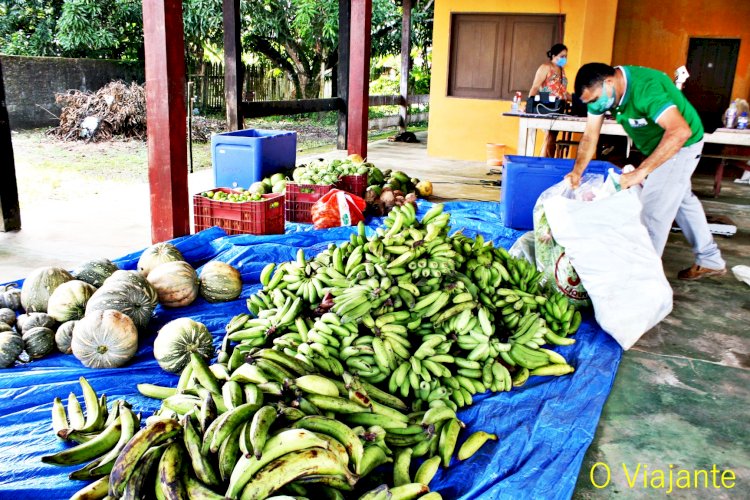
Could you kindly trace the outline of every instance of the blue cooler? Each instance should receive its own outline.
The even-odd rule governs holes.
[[[504,225],[510,228],[522,230],[533,230],[533,209],[539,196],[548,188],[562,181],[565,175],[571,171],[574,163],[574,159],[562,159],[506,155],[503,170],[501,189],[501,213]],[[610,162],[602,161],[591,161],[584,174],[601,174],[606,176],[610,167],[619,172],[619,168]]]
[[[296,160],[296,132],[255,129],[247,129],[238,131],[215,134],[212,138],[212,159],[215,187],[223,187],[234,188],[239,187],[247,189],[251,184],[278,172],[294,167]]]

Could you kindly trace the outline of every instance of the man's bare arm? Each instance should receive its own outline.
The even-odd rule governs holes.
[[[665,131],[664,135],[654,151],[643,161],[637,169],[630,173],[622,175],[620,181],[621,187],[625,189],[631,186],[642,183],[646,176],[672,157],[681,149],[693,133],[682,115],[677,108],[673,106],[662,113],[657,122]]]
[[[589,163],[594,157],[604,119],[604,115],[595,115],[589,114],[587,117],[586,127],[578,146],[575,163],[572,171],[564,177],[570,181],[573,188],[577,188],[580,183],[580,178]]]

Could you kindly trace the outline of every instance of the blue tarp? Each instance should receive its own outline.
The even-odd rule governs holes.
[[[132,403],[134,409],[148,416],[160,406],[160,402],[140,396],[135,385],[142,382],[176,386],[177,376],[162,371],[152,356],[153,339],[161,326],[175,318],[188,316],[205,324],[213,334],[216,347],[220,345],[225,325],[231,317],[246,310],[245,299],[260,288],[258,281],[260,271],[269,262],[280,262],[293,259],[299,247],[310,257],[332,243],[347,241],[354,228],[339,228],[316,231],[309,225],[287,224],[287,234],[270,236],[227,236],[220,228],[214,228],[173,241],[189,262],[197,267],[210,260],[225,261],[240,269],[245,283],[240,300],[220,304],[210,304],[200,298],[188,307],[175,309],[158,307],[136,356],[128,366],[118,369],[92,370],[85,368],[71,355],[56,354],[23,366],[0,370],[0,490],[4,499],[67,498],[86,483],[67,480],[67,475],[78,467],[60,467],[41,463],[40,457],[67,447],[51,431],[50,408],[54,397],[66,398],[71,391],[81,397],[78,377],[85,376],[98,393],[106,392],[109,402],[121,397]],[[475,405],[458,412],[469,428],[462,433],[464,439],[475,429],[496,433],[500,440],[486,445],[471,459],[439,471],[431,486],[447,499],[504,498],[527,498],[562,499],[571,497],[585,452],[593,439],[600,413],[610,391],[621,356],[620,347],[588,317],[583,322],[574,345],[558,349],[576,368],[575,374],[558,378],[534,377],[524,386],[507,393],[475,397]],[[502,226],[499,203],[477,202],[453,202],[444,204],[452,216],[451,227],[473,237],[478,233],[507,249],[522,233]],[[115,260],[122,269],[135,269],[140,251]],[[368,226],[372,230],[381,224],[381,219],[373,219]],[[419,213],[423,214],[431,205],[420,201]]]

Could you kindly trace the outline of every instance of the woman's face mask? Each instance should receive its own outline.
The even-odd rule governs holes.
[[[602,114],[612,108],[614,104],[615,98],[615,93],[613,88],[611,95],[607,93],[606,82],[602,82],[602,93],[595,101],[588,103],[589,109],[595,113]]]
[[[567,58],[565,57],[560,57],[556,62],[557,65],[562,68],[563,67],[565,66],[567,62]]]

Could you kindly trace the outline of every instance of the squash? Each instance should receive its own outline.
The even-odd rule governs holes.
[[[73,331],[71,346],[73,355],[85,366],[91,368],[110,368],[123,366],[135,355],[138,345],[138,331],[134,323],[128,315],[116,310],[97,310],[89,313],[75,324]]]
[[[26,279],[23,284],[21,291],[21,304],[27,312],[46,312],[49,298],[56,288],[63,283],[73,279],[72,275],[64,269],[57,267],[42,267],[34,270]]]
[[[51,329],[44,327],[35,327],[29,329],[23,333],[22,339],[24,344],[24,349],[29,356],[33,359],[41,358],[54,351],[55,343],[55,334]]]
[[[18,332],[21,333],[25,322],[29,317],[29,315],[25,314],[21,314],[16,317],[16,322],[15,327]]]
[[[7,332],[2,332],[0,335],[0,368],[7,368],[13,366],[16,360],[23,351],[24,345],[22,338],[20,336]]]
[[[199,291],[199,280],[195,270],[186,261],[176,261],[163,264],[152,270],[148,277],[148,281],[153,285],[157,292],[159,301],[164,307],[181,307],[186,306],[192,303],[198,295]]]
[[[153,292],[154,296],[156,293],[152,286],[146,278],[137,271],[127,270],[117,270],[110,277],[105,280],[105,284],[109,284],[119,282],[125,282],[136,285]]]
[[[0,333],[9,332],[11,332],[13,329],[10,325],[2,321],[0,321]]]
[[[72,280],[61,285],[53,292],[49,299],[47,313],[57,321],[61,323],[71,320],[81,319],[84,315],[86,308],[86,304],[91,297],[97,290],[94,286],[86,282],[79,280]]]
[[[98,288],[101,287],[105,280],[118,270],[118,267],[108,259],[103,258],[88,261],[77,267],[72,273],[75,279],[83,281],[92,285]]]
[[[0,308],[0,321],[5,323],[12,327],[16,322],[16,314],[14,310],[9,308]]]
[[[164,325],[159,332],[154,342],[153,348],[154,356],[163,370],[174,373],[181,373],[183,369],[190,361],[192,352],[209,361],[214,354],[213,338],[206,326],[189,318],[178,318]]]
[[[111,309],[120,311],[129,316],[139,330],[144,330],[148,323],[158,302],[157,292],[151,284],[137,272],[131,271],[118,270],[109,277],[104,283],[91,297],[86,305],[86,315],[94,311],[99,311]]]
[[[218,261],[211,261],[202,267],[200,278],[200,295],[210,302],[222,302],[236,299],[241,294],[242,288],[242,280],[240,272],[232,266],[226,263]]]
[[[59,351],[65,354],[72,354],[72,349],[71,347],[73,331],[75,326],[78,321],[76,320],[72,320],[66,322],[59,326],[55,334],[55,342]]]
[[[46,313],[31,313],[19,316],[17,322],[17,330],[20,325],[20,333],[24,333],[32,328],[39,327],[44,327],[53,330],[56,328],[56,320]]]
[[[147,278],[151,271],[160,265],[168,262],[181,261],[185,260],[182,254],[173,244],[166,242],[161,242],[153,245],[144,250],[139,259],[137,266],[138,271]]]
[[[9,308],[13,310],[17,310],[21,309],[21,290],[16,283],[10,283],[0,288],[0,307],[5,308]]]

